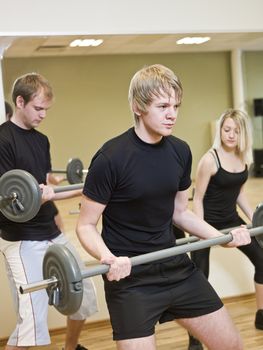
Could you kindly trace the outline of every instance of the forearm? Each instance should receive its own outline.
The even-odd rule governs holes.
[[[76,231],[79,241],[80,239],[81,244],[86,251],[92,256],[98,260],[102,260],[109,257],[112,257],[113,255],[107,247],[104,242],[101,236],[96,227],[97,226],[91,225],[77,225]]]
[[[204,239],[216,237],[220,235],[221,233],[213,227],[206,222],[200,217],[189,209],[186,209],[186,210],[180,213],[174,215],[174,223],[179,226],[185,231],[202,239]]]
[[[187,209],[179,214],[177,215],[177,219],[173,222],[183,228],[185,231],[198,237],[201,239],[211,239],[219,236],[224,234],[213,227],[200,218],[194,213]],[[252,241],[251,240],[248,230],[244,227],[240,226],[241,227],[231,230],[232,235],[232,239],[224,246],[229,247],[235,247],[248,244]]]
[[[237,204],[249,220],[252,221],[253,215],[253,210],[250,205],[244,193],[241,192],[238,197],[237,200]]]

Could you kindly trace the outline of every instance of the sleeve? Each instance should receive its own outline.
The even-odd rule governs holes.
[[[115,174],[114,168],[109,158],[106,157],[103,153],[99,151],[93,158],[90,165],[89,170],[86,177],[83,190],[83,194],[93,200],[103,204],[107,204],[111,197],[113,190],[115,187],[117,182],[117,178]]]
[[[182,152],[184,156],[183,160],[184,170],[183,175],[180,182],[179,186],[179,190],[182,191],[183,191],[190,187],[192,181],[191,180],[192,161],[192,154],[189,146],[185,143],[184,152]]]
[[[0,137],[0,150],[1,154],[0,161],[0,176],[1,176],[6,172],[15,168],[16,168],[16,164],[13,150],[12,146],[8,140],[5,137],[1,136]]]
[[[46,173],[47,173],[51,172],[52,168],[51,159],[50,147],[50,143],[47,137],[47,166]]]

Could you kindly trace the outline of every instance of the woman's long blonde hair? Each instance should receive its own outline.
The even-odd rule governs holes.
[[[250,120],[248,116],[244,111],[236,109],[228,109],[222,114],[217,122],[216,127],[216,131],[214,140],[212,148],[216,149],[218,150],[222,143],[221,140],[221,130],[226,119],[231,117],[236,124],[239,130],[239,134],[237,148],[237,152],[243,162],[249,166],[253,163],[252,139],[252,129]]]

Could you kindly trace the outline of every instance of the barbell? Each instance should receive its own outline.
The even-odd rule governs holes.
[[[37,181],[31,174],[24,170],[20,169],[16,169],[5,172],[0,178],[0,210],[5,217],[10,220],[16,222],[25,222],[34,218],[38,212],[41,206],[42,197],[41,190]],[[66,186],[54,186],[54,193],[74,190],[83,188],[84,184],[80,180],[85,172],[89,170],[84,170],[82,162],[78,158],[74,158],[69,161],[67,168],[70,168],[67,171],[68,181],[73,184]],[[64,172],[64,170],[53,170],[59,173],[59,171]],[[79,211],[73,212],[77,214]]]
[[[76,312],[79,308],[81,304],[83,295],[83,279],[109,272],[109,265],[99,264],[81,271],[75,258],[69,250],[64,246],[54,244],[47,249],[43,262],[43,274],[44,280],[26,285],[21,285],[19,288],[21,294],[32,292],[46,288],[49,298],[49,303],[54,306],[61,313],[65,315],[69,315]],[[231,232],[229,232],[211,239],[199,240],[195,242],[185,244],[157,251],[136,256],[130,258],[132,266],[148,263],[184,253],[223,244],[229,243],[233,238]],[[249,229],[250,237],[255,236],[261,243],[262,248],[263,224],[263,203],[256,207],[253,217],[253,227]]]
[[[68,162],[66,169],[53,169],[52,168],[51,173],[64,174],[66,174],[67,182],[68,180],[69,184],[73,184],[82,183],[83,181],[83,174],[87,174],[88,170],[84,169],[84,167],[82,161],[78,158],[71,158]]]
[[[0,210],[5,217],[10,220],[16,222],[25,222],[34,218],[40,209],[42,202],[42,197],[41,190],[37,181],[31,174],[24,170],[19,169],[16,169],[5,172],[0,178]],[[66,186],[57,186],[53,188],[55,193],[80,189],[83,188],[83,182]]]

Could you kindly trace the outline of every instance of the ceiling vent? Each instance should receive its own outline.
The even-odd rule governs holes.
[[[67,45],[45,45],[37,47],[36,51],[41,52],[54,51],[52,50],[57,51],[62,51],[67,48]]]

